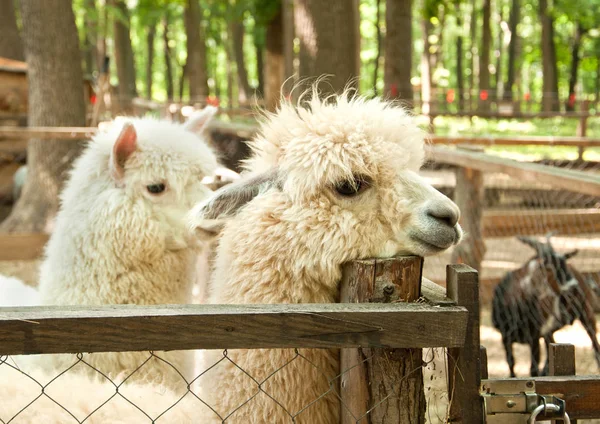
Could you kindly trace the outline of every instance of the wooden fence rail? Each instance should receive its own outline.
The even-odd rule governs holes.
[[[429,140],[432,144],[453,145],[461,144],[487,146],[526,146],[530,145],[543,146],[600,147],[600,138],[580,137],[536,136],[516,136],[506,137],[496,136],[492,137],[484,136],[450,136],[430,135]],[[68,140],[75,139],[85,139],[90,137],[99,129],[92,127],[0,127],[0,143],[4,140],[27,140],[31,138],[42,139]],[[215,121],[212,127],[221,131],[231,131],[243,138],[251,139],[258,130],[258,126],[253,124],[231,123],[220,121]]]
[[[426,151],[435,162],[451,164],[464,168],[487,172],[496,172],[505,174],[522,181],[546,183],[554,187],[600,197],[600,174],[565,169],[533,163],[515,161],[483,153],[475,152],[464,149],[453,149],[435,146],[427,146]]]

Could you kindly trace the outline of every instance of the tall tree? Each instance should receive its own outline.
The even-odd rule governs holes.
[[[208,95],[208,77],[206,59],[206,45],[202,23],[200,5],[198,0],[187,0],[185,12],[185,23],[187,42],[187,59],[185,67],[186,76],[189,82],[189,95],[191,101],[204,101]]]
[[[0,0],[0,29],[2,27],[0,39],[0,57],[16,60],[24,60],[23,46],[17,25],[16,17],[14,7],[14,0]]]
[[[399,98],[408,102],[408,104],[412,104],[413,96],[413,90],[411,82],[412,56],[412,0],[386,0],[386,31],[384,51],[384,94],[390,98]]]
[[[167,10],[163,18],[163,35],[165,71],[166,91],[168,101],[172,101],[174,98],[174,79],[172,65],[172,50],[170,46],[169,31],[169,11]]]
[[[266,41],[265,38],[266,36],[264,27],[255,23],[254,38],[254,46],[256,54],[256,73],[258,81],[258,85],[256,89],[256,93],[261,97],[265,96],[264,95],[264,88],[265,66],[265,45]],[[282,34],[279,34],[280,42],[283,42],[283,38]]]
[[[246,63],[244,51],[244,43],[245,29],[243,21],[243,15],[235,15],[233,21],[229,23],[233,52],[236,64],[239,92],[239,102],[246,102],[251,96],[252,90],[249,83]]]
[[[461,0],[455,0],[454,4],[455,6],[456,23],[458,30],[456,41],[456,72],[457,88],[458,108],[460,112],[464,109],[464,92],[463,59],[463,38],[462,33],[463,27],[461,7]]]
[[[516,64],[518,52],[519,38],[517,30],[520,19],[520,0],[512,0],[511,10],[510,11],[509,24],[510,40],[508,48],[508,66],[506,84],[505,82],[503,99],[512,101],[513,97],[513,87],[515,83],[516,71]]]
[[[428,115],[431,111],[432,107],[431,102],[432,80],[431,55],[431,47],[429,39],[432,28],[430,18],[425,12],[425,16],[421,20],[421,29],[423,37],[423,54],[421,57],[421,99],[422,101],[421,110],[423,114]]]
[[[373,95],[376,96],[378,91],[377,85],[379,78],[380,62],[382,50],[382,46],[383,40],[381,28],[381,0],[376,0],[376,14],[374,24],[375,29],[376,33],[376,54],[374,59],[373,82],[372,87],[373,91]]]
[[[133,98],[137,97],[136,78],[136,71],[130,33],[130,23],[129,12],[125,0],[113,0],[116,12],[113,18],[114,28],[114,48],[119,86],[118,84],[119,102],[120,106],[125,112],[130,112]]]
[[[479,108],[484,111],[489,109],[490,76],[490,72],[489,68],[490,64],[490,53],[492,37],[490,24],[491,16],[491,0],[483,0],[482,19],[482,42],[479,63],[479,89],[487,94],[480,98],[480,104]]]
[[[153,74],[154,52],[155,51],[154,44],[156,33],[156,22],[150,22],[147,28],[146,39],[147,54],[146,71],[146,96],[148,99],[152,99],[153,78]]]
[[[70,0],[39,1],[35,0],[20,0],[20,7],[23,26],[23,38],[28,64],[29,102],[28,118],[30,126],[56,126],[79,127],[85,125],[86,107],[84,99],[83,80],[79,42],[75,19]],[[27,150],[28,166],[27,178],[21,196],[14,207],[11,214],[1,225],[2,231],[15,232],[29,232],[42,231],[47,228],[47,224],[57,211],[61,188],[73,161],[81,151],[82,144],[78,141],[30,140]]]
[[[550,13],[547,0],[539,0],[539,13],[542,29],[541,40],[543,77],[542,111],[555,111],[559,110],[558,91],[558,74],[556,56],[556,50],[554,40],[554,29],[553,18]]]
[[[283,24],[283,12],[281,8],[269,22],[267,26],[266,39],[266,57],[264,70],[265,76],[265,106],[267,110],[274,111],[279,103],[281,88],[284,82],[285,70],[284,49]]]
[[[327,83],[320,86],[321,93],[325,95],[334,92],[339,92],[352,80],[352,87],[358,86],[356,78],[359,74],[359,45],[358,4],[357,0],[332,0],[325,2],[318,0],[294,0],[294,17],[296,34],[300,41],[299,64],[299,78],[318,77],[328,73]]]
[[[84,20],[85,24],[83,30],[83,52],[85,71],[87,75],[91,75],[95,71],[99,70],[98,61],[97,39],[98,37],[98,25],[96,4],[95,0],[84,0],[84,9],[85,15]]]

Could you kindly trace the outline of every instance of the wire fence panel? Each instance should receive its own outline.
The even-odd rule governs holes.
[[[22,356],[1,356],[0,361],[0,423],[7,423],[104,423],[108,422],[147,423],[201,423],[214,422],[233,423],[270,422],[309,423],[322,422],[311,411],[324,409],[330,411],[330,416],[338,418],[340,413],[352,416],[349,422],[366,423],[377,414],[385,414],[388,402],[393,402],[401,396],[412,396],[405,389],[405,379],[391,382],[392,392],[365,412],[358,413],[354,407],[343,402],[340,395],[340,382],[351,369],[339,370],[332,366],[340,350],[288,349],[273,351],[278,360],[252,364],[252,354],[260,355],[265,350],[196,351],[196,375],[186,379],[175,366],[151,351],[143,354],[144,358],[133,370],[112,377],[106,367],[94,366],[94,354],[80,353],[70,355],[70,363],[54,371],[40,370],[35,361],[46,355]],[[416,367],[407,374],[425,372],[427,379],[428,422],[444,422],[448,404],[444,349],[427,349]],[[159,380],[158,374],[171,373],[178,376],[178,382],[172,379],[165,385],[136,380],[136,376],[148,369]],[[370,361],[371,357],[363,357],[358,366]],[[274,420],[269,417],[283,417],[284,421]]]

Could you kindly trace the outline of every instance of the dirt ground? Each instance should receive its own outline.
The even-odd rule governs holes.
[[[448,401],[446,385],[446,369],[445,358],[441,349],[426,349],[424,353],[424,360],[427,364],[424,371],[428,409],[427,422],[433,424],[444,423]],[[483,304],[481,318],[481,342],[487,349],[489,377],[508,377],[508,369],[500,335],[492,326],[489,306]],[[576,370],[578,375],[600,374],[598,367],[594,359],[591,342],[581,325],[578,321],[575,325],[566,327],[555,334],[555,338],[558,343],[570,343],[576,346]],[[33,286],[37,285],[39,261],[0,261],[0,274],[15,277]],[[529,347],[515,344],[514,351],[516,362],[516,372],[518,376],[527,376],[529,371]],[[600,420],[578,420],[582,424],[600,424]],[[542,362],[546,359],[542,342]],[[596,318],[600,319],[600,315]]]

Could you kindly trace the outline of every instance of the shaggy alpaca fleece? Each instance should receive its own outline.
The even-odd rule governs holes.
[[[213,174],[218,165],[215,155],[199,135],[217,109],[207,108],[193,116],[183,125],[149,118],[120,118],[107,131],[98,133],[75,164],[61,196],[61,205],[54,230],[46,248],[39,288],[43,305],[172,304],[191,303],[198,254],[197,241],[190,237],[184,217],[194,203],[211,193],[202,183],[203,178]],[[148,357],[148,353],[99,353],[85,356],[86,360],[110,376],[125,371],[132,372]],[[166,379],[185,390],[186,385],[174,371],[161,364],[162,369],[146,364],[134,377],[159,383]],[[192,372],[192,353],[172,352],[160,355],[168,360],[188,378]],[[50,355],[39,359],[45,366],[63,369],[73,362],[73,355]]]
[[[335,303],[338,299],[338,286],[343,262],[368,257],[385,257],[402,254],[432,255],[459,242],[463,232],[457,224],[459,212],[457,206],[416,175],[424,159],[424,134],[405,111],[391,103],[355,97],[351,99],[345,94],[320,102],[316,96],[303,106],[295,107],[285,101],[276,114],[269,115],[260,136],[250,144],[255,155],[246,162],[249,175],[221,190],[192,210],[191,221],[199,236],[206,239],[220,233],[216,263],[211,286],[210,303],[220,304],[309,303]],[[261,350],[231,350],[226,353],[230,361],[223,361],[204,375],[199,382],[203,399],[230,423],[288,423],[325,424],[338,424],[340,407],[338,396],[339,351],[307,349],[265,349]],[[221,351],[204,351],[205,369],[223,357]],[[221,422],[212,413],[206,422]]]
[[[17,278],[0,275],[0,307],[32,306],[38,306],[40,301],[38,291],[34,288],[26,284]]]

